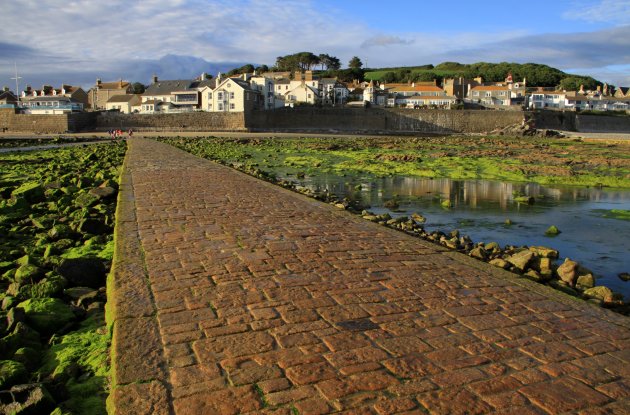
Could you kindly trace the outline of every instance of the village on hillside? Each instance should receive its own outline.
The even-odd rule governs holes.
[[[487,82],[479,76],[473,79],[457,78],[446,78],[439,84],[437,80],[420,82],[394,83],[363,81],[342,82],[336,78],[319,76],[310,70],[280,72],[248,73],[226,76],[219,73],[215,78],[203,72],[198,78],[190,80],[163,80],[154,75],[151,82],[142,93],[134,93],[133,83],[123,80],[104,82],[100,79],[87,91],[78,86],[64,85],[59,86],[45,85],[40,88],[27,87],[17,95],[6,86],[0,93],[0,108],[13,108],[24,114],[58,114],[88,111],[108,111],[145,114],[190,112],[194,111],[217,112],[245,112],[257,110],[272,110],[285,107],[310,106],[344,107],[349,106],[369,106],[420,109],[450,109],[475,108],[533,110],[541,109],[575,111],[630,111],[630,88],[622,87],[614,89],[605,84],[593,90],[566,91],[551,87],[528,86],[527,79],[515,80],[509,72],[503,82]]]

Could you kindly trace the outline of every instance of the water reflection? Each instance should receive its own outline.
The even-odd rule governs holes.
[[[417,211],[427,218],[427,228],[446,230],[457,229],[469,235],[476,241],[495,241],[503,245],[546,245],[558,249],[562,256],[577,260],[604,278],[606,285],[630,297],[630,283],[625,283],[617,278],[617,273],[630,271],[630,222],[602,217],[603,213],[611,209],[630,209],[630,190],[560,186],[544,186],[533,183],[514,183],[478,180],[465,181],[445,179],[428,179],[413,177],[395,177],[381,178],[323,175],[299,180],[300,184],[309,188],[359,200],[373,211],[378,213],[390,211],[382,206],[384,202],[394,198],[399,201],[399,209],[391,215],[408,215]],[[551,225],[555,225],[563,232],[555,238],[545,237],[545,230]],[[534,198],[534,204],[520,203],[515,199],[519,195]],[[451,201],[452,209],[444,209],[440,203],[447,199]],[[508,218],[513,222],[514,226],[506,226],[504,221]]]

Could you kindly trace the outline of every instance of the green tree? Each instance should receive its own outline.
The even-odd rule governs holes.
[[[135,94],[141,94],[145,92],[145,87],[142,83],[138,82],[136,82],[132,84],[133,92]]]
[[[363,65],[363,64],[360,59],[356,56],[354,56],[349,62],[348,67],[351,69],[360,69]]]

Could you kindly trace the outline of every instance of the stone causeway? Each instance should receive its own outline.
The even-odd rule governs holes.
[[[166,415],[263,414],[292,415],[341,414],[630,414],[630,319],[448,250],[376,224],[336,208],[149,139],[130,139],[119,193],[114,264],[108,285],[108,321],[112,326],[112,390],[108,403],[109,413]]]

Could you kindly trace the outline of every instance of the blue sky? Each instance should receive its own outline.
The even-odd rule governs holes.
[[[105,81],[120,78],[148,83],[153,72],[163,79],[192,77],[204,71],[212,73],[245,63],[273,65],[277,56],[303,51],[332,54],[345,63],[356,54],[370,67],[417,65],[447,61],[472,62],[531,62],[544,63],[569,72],[586,74],[616,85],[630,86],[630,0],[531,0],[526,2],[453,0],[440,2],[421,0],[362,1],[340,0],[128,0],[21,0],[3,3],[0,10],[0,84],[14,88],[13,69],[16,62],[23,83],[39,87],[44,83],[58,84],[62,82],[90,86],[98,76]]]

